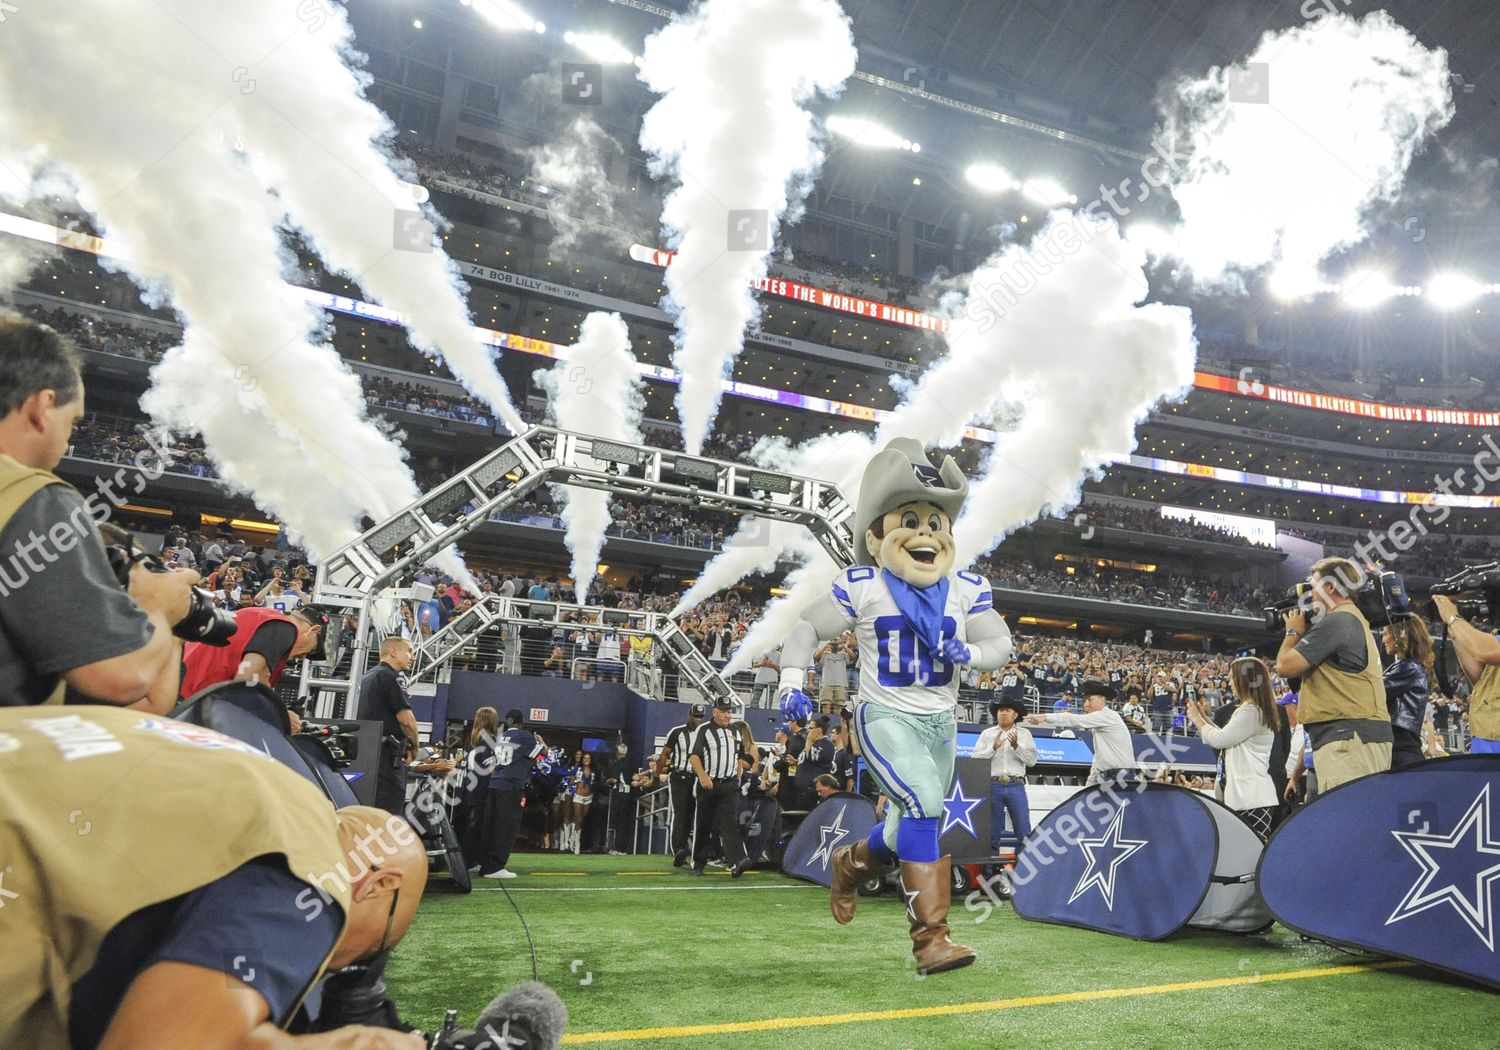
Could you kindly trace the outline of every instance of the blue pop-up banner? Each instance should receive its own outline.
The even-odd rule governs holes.
[[[1260,863],[1259,876],[1263,896],[1278,920],[1301,933],[1338,944],[1431,965],[1500,988],[1500,804],[1500,756],[1471,755],[1431,761],[1362,778],[1334,789],[1294,815],[1275,832]]]

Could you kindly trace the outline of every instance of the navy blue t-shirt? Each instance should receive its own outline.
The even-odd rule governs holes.
[[[93,967],[72,986],[68,1017],[70,1044],[77,1050],[97,1047],[134,979],[158,962],[179,962],[222,972],[253,987],[267,1001],[271,1023],[278,1023],[288,1014],[335,945],[343,923],[339,906],[325,902],[318,892],[290,874],[282,856],[268,856],[255,859],[218,880],[185,895],[142,909],[116,925],[105,937]]]
[[[808,790],[818,775],[832,772],[835,748],[831,740],[825,736],[810,744],[798,765],[795,777],[795,785],[800,790]]]
[[[522,728],[508,728],[498,735],[495,742],[496,764],[488,785],[493,788],[511,788],[520,789],[524,787],[532,765],[532,760],[542,751],[542,747],[531,732]]]

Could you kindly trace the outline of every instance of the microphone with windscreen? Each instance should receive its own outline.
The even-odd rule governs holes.
[[[555,992],[539,982],[531,981],[514,986],[495,999],[481,1011],[473,1030],[446,1030],[433,1037],[431,1050],[558,1050],[567,1020],[567,1009]]]

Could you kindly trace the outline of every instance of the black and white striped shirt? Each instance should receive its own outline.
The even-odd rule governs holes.
[[[719,726],[708,720],[694,733],[691,754],[699,756],[708,776],[716,780],[738,776],[738,759],[743,747],[743,738],[737,726]]]
[[[693,730],[687,723],[670,729],[665,741],[665,746],[669,751],[673,773],[692,775],[692,770],[689,759]]]

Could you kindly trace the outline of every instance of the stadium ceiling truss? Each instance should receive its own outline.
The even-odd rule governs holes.
[[[342,608],[358,616],[348,648],[350,659],[323,678],[303,677],[312,689],[344,694],[346,718],[357,710],[358,686],[378,642],[372,607],[382,592],[396,586],[439,554],[544,484],[559,484],[806,526],[839,564],[852,564],[851,505],[836,485],[800,476],[545,427],[535,427],[515,437],[326,558],[318,569],[313,600],[331,608]],[[492,623],[558,623],[566,612],[611,613],[610,623],[620,634],[632,632],[614,619],[626,611],[513,600],[508,603],[488,602],[469,611],[478,618],[461,617],[443,630],[463,624],[465,637],[446,635],[443,652],[452,655]],[[645,622],[684,675],[709,698],[735,695],[725,681],[666,615],[629,612]],[[435,648],[424,654],[430,668],[442,661]],[[551,606],[550,619],[537,619],[542,606]],[[424,651],[440,637],[437,633],[421,643]]]

